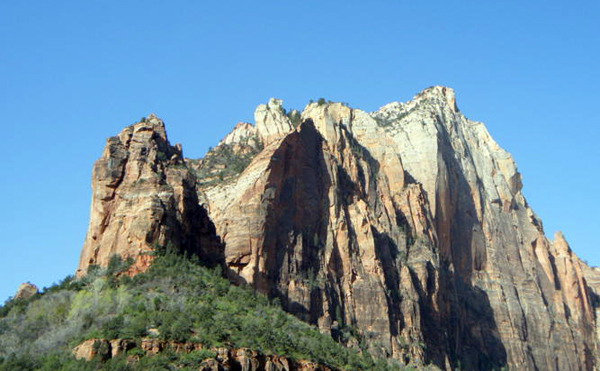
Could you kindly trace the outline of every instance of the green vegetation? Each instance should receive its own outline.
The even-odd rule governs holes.
[[[168,160],[167,156],[164,152],[160,151],[157,154],[157,159],[162,162],[164,162]]]
[[[421,103],[420,105],[418,101],[414,106],[409,109],[399,112],[393,114],[389,114],[385,115],[381,113],[377,113],[376,115],[372,115],[373,118],[379,126],[383,127],[387,127],[392,125],[401,121],[407,117],[421,108]]]
[[[287,117],[288,117],[291,123],[294,127],[298,127],[301,123],[302,121],[300,112],[296,110],[293,110],[288,113],[287,112]]]
[[[326,100],[325,98],[321,97],[316,102],[318,106],[322,106],[328,104],[333,104],[334,102],[330,100]],[[344,102],[339,102],[344,106],[349,107],[348,103]],[[311,104],[315,102],[311,99],[309,102],[309,104]]]
[[[202,180],[202,185],[209,185],[232,178],[242,173],[256,155],[263,149],[263,145],[257,137],[247,138],[246,143],[240,143],[240,148],[234,148],[227,144],[222,144],[215,148],[210,149],[204,159],[200,168],[196,173],[198,179]]]
[[[139,340],[144,337],[154,337],[168,341],[200,343],[205,347],[249,348],[267,354],[274,354],[315,361],[336,368],[351,370],[396,370],[382,360],[376,362],[370,357],[345,348],[313,327],[286,313],[274,302],[246,287],[232,286],[219,269],[212,270],[201,266],[196,259],[191,259],[175,254],[168,249],[160,249],[149,271],[134,276],[118,275],[131,264],[114,257],[106,269],[92,267],[84,278],[75,280],[71,277],[29,299],[8,301],[0,310],[0,370],[197,370],[201,360],[216,356],[213,352],[206,350],[178,354],[168,349],[155,356],[147,356],[136,347],[129,352],[140,359],[136,362],[128,365],[125,354],[108,360],[76,361],[71,354],[71,349],[86,339],[128,339]]]

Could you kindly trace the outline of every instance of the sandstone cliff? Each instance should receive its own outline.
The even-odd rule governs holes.
[[[147,135],[137,141],[166,146],[167,161],[142,156],[142,163],[156,164],[148,173],[163,180],[146,189],[137,185],[141,166],[122,165],[122,158],[138,157],[127,138],[136,137],[135,125],[110,141],[101,160],[95,165],[91,222],[80,266],[84,270],[90,263],[104,264],[112,253],[137,256],[156,240],[178,246],[200,239],[195,234],[210,235],[212,222],[224,245],[224,261],[231,279],[280,298],[286,309],[352,347],[363,342],[371,353],[407,362],[416,360],[445,368],[490,369],[504,366],[526,370],[592,370],[598,364],[595,316],[599,274],[578,259],[560,234],[552,242],[545,237],[541,222],[529,207],[521,191],[521,177],[511,156],[494,142],[483,124],[466,119],[458,109],[452,89],[432,86],[407,103],[392,102],[372,114],[337,103],[309,104],[302,113],[302,123],[295,128],[278,99],[256,108],[255,125],[241,124],[202,160],[182,160],[181,151],[167,145],[162,122],[157,129],[159,141],[148,141]],[[180,191],[166,194],[160,208],[149,207],[165,184]],[[144,194],[125,203],[114,195]],[[207,255],[210,242],[191,249]]]
[[[123,258],[134,258],[135,262],[131,269],[131,274],[146,268],[152,259],[151,254],[156,245],[198,255],[209,263],[221,260],[222,250],[213,225],[208,218],[205,210],[199,205],[195,190],[196,178],[185,165],[180,145],[172,146],[168,142],[163,122],[151,114],[148,118],[126,128],[117,136],[109,138],[101,158],[94,165],[92,180],[92,200],[89,225],[77,272],[78,276],[84,274],[90,265],[106,266],[113,255],[119,255]]]

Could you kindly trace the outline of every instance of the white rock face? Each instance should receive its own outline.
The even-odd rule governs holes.
[[[341,137],[340,131],[342,127],[349,127],[351,116],[351,109],[339,103],[327,104],[320,105],[316,103],[310,103],[305,109],[302,114],[302,120],[310,119],[312,120],[316,128],[327,142],[331,144],[337,143]]]
[[[290,121],[283,111],[282,104],[282,100],[271,98],[267,104],[259,105],[256,109],[254,114],[257,134],[265,146],[269,145],[272,142],[283,137],[292,131],[293,127]]]
[[[233,146],[235,145],[246,142],[248,139],[256,135],[257,130],[252,124],[243,122],[239,122],[234,128],[218,145],[225,144]]]

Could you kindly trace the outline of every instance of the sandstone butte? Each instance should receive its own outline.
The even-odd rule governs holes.
[[[505,366],[512,370],[596,370],[600,363],[598,316],[600,272],[588,266],[575,255],[560,232],[551,240],[546,237],[541,222],[523,197],[521,177],[511,156],[493,140],[483,124],[467,119],[457,108],[453,89],[436,86],[424,90],[407,103],[392,102],[370,113],[339,103],[311,103],[302,111],[300,120],[291,120],[276,98],[255,110],[255,124],[241,123],[202,159],[184,159],[180,145],[170,145],[163,122],[153,114],[109,139],[93,170],[90,222],[77,273],[82,276],[91,264],[105,266],[113,254],[134,258],[131,274],[145,270],[151,262],[150,251],[156,246],[168,246],[200,256],[207,264],[221,264],[233,282],[247,284],[281,301],[286,310],[343,342],[340,329],[352,327],[366,340],[373,355],[436,365],[443,369],[487,370]]]

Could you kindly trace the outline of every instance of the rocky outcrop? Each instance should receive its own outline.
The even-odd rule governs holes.
[[[259,105],[255,111],[254,116],[256,124],[256,131],[264,146],[268,145],[274,141],[283,137],[290,132],[291,132],[293,127],[282,106],[282,101],[277,99],[270,99],[267,105]]]
[[[234,128],[218,145],[227,145],[235,147],[237,146],[244,147],[247,143],[248,139],[257,136],[257,130],[252,124],[243,122],[239,122]]]
[[[458,110],[453,89],[436,86],[419,93],[411,102],[387,104],[371,114],[339,103],[311,103],[301,112],[301,125],[292,124],[278,99],[256,108],[256,125],[240,124],[201,160],[185,160],[178,174],[196,175],[195,187],[196,197],[187,192],[188,199],[202,204],[224,245],[223,258],[232,281],[249,284],[271,296],[278,297],[287,310],[352,347],[366,346],[371,353],[404,362],[432,363],[446,369],[488,370],[504,367],[527,370],[593,370],[598,364],[596,313],[600,274],[577,258],[560,233],[552,242],[546,237],[541,223],[521,193],[521,177],[511,156],[493,140],[482,123],[469,120]],[[94,195],[100,215],[115,215],[99,223],[93,216],[88,238],[102,235],[95,226],[123,229],[106,234],[109,242],[136,229],[118,221],[122,213],[114,213],[114,202],[103,194],[111,192],[115,179],[95,175],[109,172],[101,158],[94,173]],[[209,225],[187,218],[184,209],[175,208],[162,211],[166,221],[173,217],[184,225],[185,236]],[[156,174],[172,174],[181,162],[180,153],[158,168]],[[88,250],[102,256],[114,243],[85,242]],[[169,223],[146,223],[136,230],[158,231]],[[142,190],[127,181],[126,194]],[[91,263],[84,247],[82,266]],[[103,155],[118,162],[121,155]],[[132,201],[125,215],[134,215]],[[145,198],[136,198],[135,205],[142,205]],[[108,152],[120,153],[117,145]]]
[[[208,262],[220,261],[221,249],[213,225],[208,218],[205,210],[199,205],[195,188],[197,178],[185,165],[180,145],[171,146],[168,141],[163,122],[151,114],[145,119],[124,129],[119,135],[108,139],[101,158],[94,164],[92,179],[92,200],[89,225],[77,272],[78,277],[84,274],[90,265],[106,266],[113,255],[134,259],[134,263],[130,270],[131,274],[144,270],[151,261],[153,249],[158,246],[175,249],[197,255]]]
[[[27,283],[23,283],[18,287],[17,291],[14,296],[13,299],[27,299],[39,293],[38,287],[34,285],[29,282],[25,282]]]
[[[103,361],[126,354],[130,350],[139,350],[136,356],[127,356],[128,362],[133,363],[137,362],[140,353],[146,356],[153,356],[167,350],[177,353],[188,353],[203,350],[208,350],[213,353],[214,357],[205,359],[200,366],[199,371],[225,371],[229,370],[250,371],[333,371],[329,367],[304,360],[294,360],[287,357],[272,355],[265,355],[260,352],[244,348],[237,349],[223,348],[215,348],[207,349],[198,343],[184,343],[147,338],[138,341],[123,339],[106,340],[102,339],[89,339],[76,346],[72,351],[75,358],[89,361],[96,358]]]

